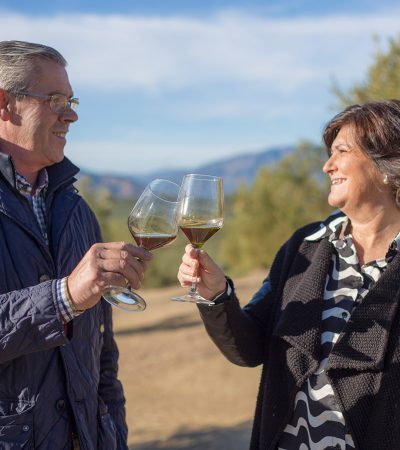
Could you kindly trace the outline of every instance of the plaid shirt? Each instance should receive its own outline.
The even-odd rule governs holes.
[[[16,173],[16,186],[20,194],[24,196],[29,201],[38,223],[42,235],[47,245],[49,244],[46,223],[46,213],[45,196],[48,185],[48,175],[46,169],[42,169],[39,173],[37,186],[35,191],[33,193],[33,186],[20,174]],[[65,277],[56,281],[56,300],[63,323],[67,323],[81,313],[75,309],[70,297],[67,286],[67,277]]]

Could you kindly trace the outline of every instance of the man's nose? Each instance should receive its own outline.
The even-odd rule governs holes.
[[[60,121],[65,122],[72,123],[77,121],[79,117],[76,111],[69,107],[68,107],[59,115]]]

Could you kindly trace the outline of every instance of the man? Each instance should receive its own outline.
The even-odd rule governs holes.
[[[109,284],[123,285],[127,281],[135,288],[139,288],[151,253],[124,243],[102,243],[96,218],[73,186],[78,169],[63,155],[69,126],[79,118],[74,109],[78,105],[69,82],[64,58],[55,50],[47,46],[17,41],[0,41],[0,448],[12,448],[106,450],[127,448],[127,431],[122,387],[117,378],[118,351],[113,337],[111,307],[101,297],[104,287]]]

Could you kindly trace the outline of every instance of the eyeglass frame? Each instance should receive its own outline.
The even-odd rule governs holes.
[[[73,109],[71,110],[76,110],[79,104],[79,98],[73,97],[68,97],[62,93],[48,94],[49,95],[44,94],[40,94],[22,91],[12,92],[13,95],[18,96],[23,96],[44,99],[49,102],[49,106],[51,111],[59,114],[64,112],[68,108]],[[60,110],[56,110],[52,107],[53,97],[60,97],[65,98],[66,102],[65,107]]]

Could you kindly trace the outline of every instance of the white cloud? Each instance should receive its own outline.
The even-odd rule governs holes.
[[[154,93],[195,87],[201,85],[235,83],[260,83],[283,92],[299,88],[305,83],[326,80],[333,73],[346,81],[367,64],[372,53],[372,35],[392,36],[399,32],[398,14],[393,12],[370,15],[286,18],[282,19],[258,17],[230,11],[203,18],[183,17],[146,17],[114,15],[65,15],[50,17],[36,17],[5,13],[1,13],[0,39],[22,39],[48,43],[61,50],[70,62],[70,72],[74,85],[100,89],[124,90],[139,89]]]
[[[79,165],[90,170],[135,173],[146,172],[162,167],[195,167],[211,160],[248,150],[295,142],[300,138],[319,139],[321,126],[328,118],[330,77],[334,74],[343,88],[363,79],[374,52],[373,34],[381,36],[385,44],[387,36],[396,36],[400,29],[398,12],[319,17],[271,18],[266,15],[251,15],[243,12],[225,11],[206,17],[142,17],[130,15],[87,15],[31,16],[1,12],[0,39],[16,39],[47,43],[60,50],[70,63],[68,72],[75,92],[82,96],[81,121],[76,125],[78,134],[72,135],[67,147],[67,155]],[[103,92],[119,93],[115,97],[107,96],[109,109],[104,108]]]

